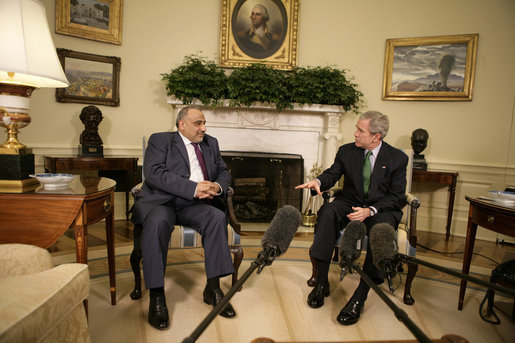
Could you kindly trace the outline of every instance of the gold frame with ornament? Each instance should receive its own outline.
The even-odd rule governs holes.
[[[475,68],[477,56],[478,34],[467,34],[463,35],[435,36],[430,37],[387,39],[386,44],[382,100],[411,100],[434,101],[471,101],[473,91]],[[450,87],[443,87],[444,83],[436,80],[438,73],[441,58],[447,54],[455,57],[450,64],[454,65],[457,58],[463,76],[455,75],[459,81],[454,88]],[[411,59],[410,56],[418,56]],[[452,74],[452,70],[446,72]],[[432,75],[428,74],[431,70]]]
[[[223,67],[243,67],[253,63],[262,63],[270,66],[276,69],[289,70],[293,69],[297,64],[298,25],[299,5],[299,0],[222,0],[221,5],[222,11],[221,16],[220,51],[220,65]],[[236,31],[248,17],[244,14],[249,14],[252,8],[257,4],[261,4],[268,8],[270,15],[270,22],[281,29],[278,39],[273,48],[268,51],[260,52],[255,52],[244,45],[243,41],[240,37],[239,31]]]
[[[121,45],[122,39],[122,22],[123,0],[97,0],[96,2],[109,4],[109,13],[108,28],[104,29],[73,22],[71,16],[71,0],[56,0],[56,6],[55,29],[56,33],[92,40],[114,44]]]

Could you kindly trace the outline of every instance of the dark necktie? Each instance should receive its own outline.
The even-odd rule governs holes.
[[[199,147],[198,143],[191,143],[193,146],[199,163],[204,177],[204,180],[209,180],[207,171],[203,155]]]
[[[363,166],[363,182],[365,198],[366,200],[368,196],[369,185],[370,187],[371,169],[371,162],[369,158],[372,153],[373,152],[369,150],[366,154]]]

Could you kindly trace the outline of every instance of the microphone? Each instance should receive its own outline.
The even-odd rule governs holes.
[[[462,279],[478,284],[492,290],[496,290],[510,295],[515,296],[515,290],[489,282],[483,280],[469,275],[457,272],[454,270],[406,255],[398,253],[395,231],[389,224],[377,224],[372,227],[370,237],[370,243],[373,255],[373,262],[376,267],[386,273],[387,278],[389,274],[394,276],[396,267],[400,261],[422,265],[456,277]],[[390,290],[393,294],[391,287]]]
[[[248,279],[255,269],[259,268],[257,273],[259,274],[265,266],[271,265],[275,258],[286,252],[302,220],[301,212],[291,205],[285,205],[277,211],[262,239],[262,245],[263,249],[258,255],[255,261],[252,262],[249,268],[232,287],[228,292],[197,327],[190,336],[184,339],[182,343],[188,343],[195,342],[197,339],[229,301],[236,292],[240,289],[244,282]]]
[[[302,221],[302,217],[298,209],[290,205],[286,205],[278,210],[271,222],[270,226],[264,234],[261,242],[263,249],[258,255],[256,262],[259,265],[258,274],[260,273],[265,265],[271,265],[275,258],[286,252],[296,232]]]
[[[354,220],[348,223],[343,232],[343,237],[340,244],[339,248],[340,254],[340,260],[339,264],[342,269],[340,276],[340,282],[348,272],[352,274],[352,266],[353,262],[360,257],[364,239],[366,234],[366,228],[365,224],[360,221]]]
[[[261,242],[264,249],[273,249],[278,257],[287,250],[302,220],[300,212],[294,207],[290,205],[286,205],[278,210],[271,222],[270,226],[264,234]]]
[[[376,268],[384,272],[388,282],[390,293],[394,294],[394,289],[392,284],[392,280],[396,274],[396,265],[398,262],[397,255],[398,257],[398,247],[396,239],[395,229],[390,224],[384,223],[378,223],[371,228],[370,237],[370,244],[373,258],[373,262]]]

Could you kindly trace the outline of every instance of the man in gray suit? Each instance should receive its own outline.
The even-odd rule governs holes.
[[[389,118],[378,111],[367,111],[359,117],[354,135],[355,142],[342,145],[336,155],[333,165],[315,179],[295,188],[310,188],[313,195],[319,193],[333,186],[343,175],[344,179],[343,190],[329,203],[322,206],[318,213],[314,239],[310,254],[317,262],[317,275],[315,287],[308,297],[308,305],[313,308],[318,308],[324,305],[324,300],[329,294],[328,272],[332,254],[340,229],[352,221],[362,222],[366,226],[368,237],[375,224],[387,223],[396,229],[401,218],[406,186],[406,171],[408,155],[383,141],[389,129]],[[359,320],[370,287],[361,279],[359,286],[336,318],[341,325],[352,325]],[[374,265],[369,239],[363,271],[378,284],[383,282],[383,275]],[[367,159],[368,168],[364,166]],[[364,169],[368,169],[368,173],[364,173]]]
[[[221,199],[227,192],[230,182],[230,173],[222,159],[217,140],[206,134],[205,117],[199,107],[191,105],[180,110],[176,120],[177,132],[162,132],[151,135],[145,154],[144,167],[145,181],[135,200],[135,222],[142,225],[142,243],[143,269],[146,288],[150,289],[150,300],[148,318],[149,324],[158,329],[165,329],[169,327],[169,320],[164,291],[164,279],[167,257],[168,246],[173,225],[178,223],[191,227],[201,234],[205,257],[205,268],[207,276],[207,283],[203,295],[205,303],[216,306],[224,296],[220,288],[219,278],[234,273],[234,270],[227,241],[227,222]],[[219,314],[225,317],[233,317],[237,314],[229,303]]]

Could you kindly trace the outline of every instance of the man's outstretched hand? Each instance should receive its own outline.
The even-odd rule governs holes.
[[[312,189],[317,190],[315,191],[319,194],[321,194],[319,181],[315,179],[306,183],[296,186],[295,189],[306,189],[304,188]]]

